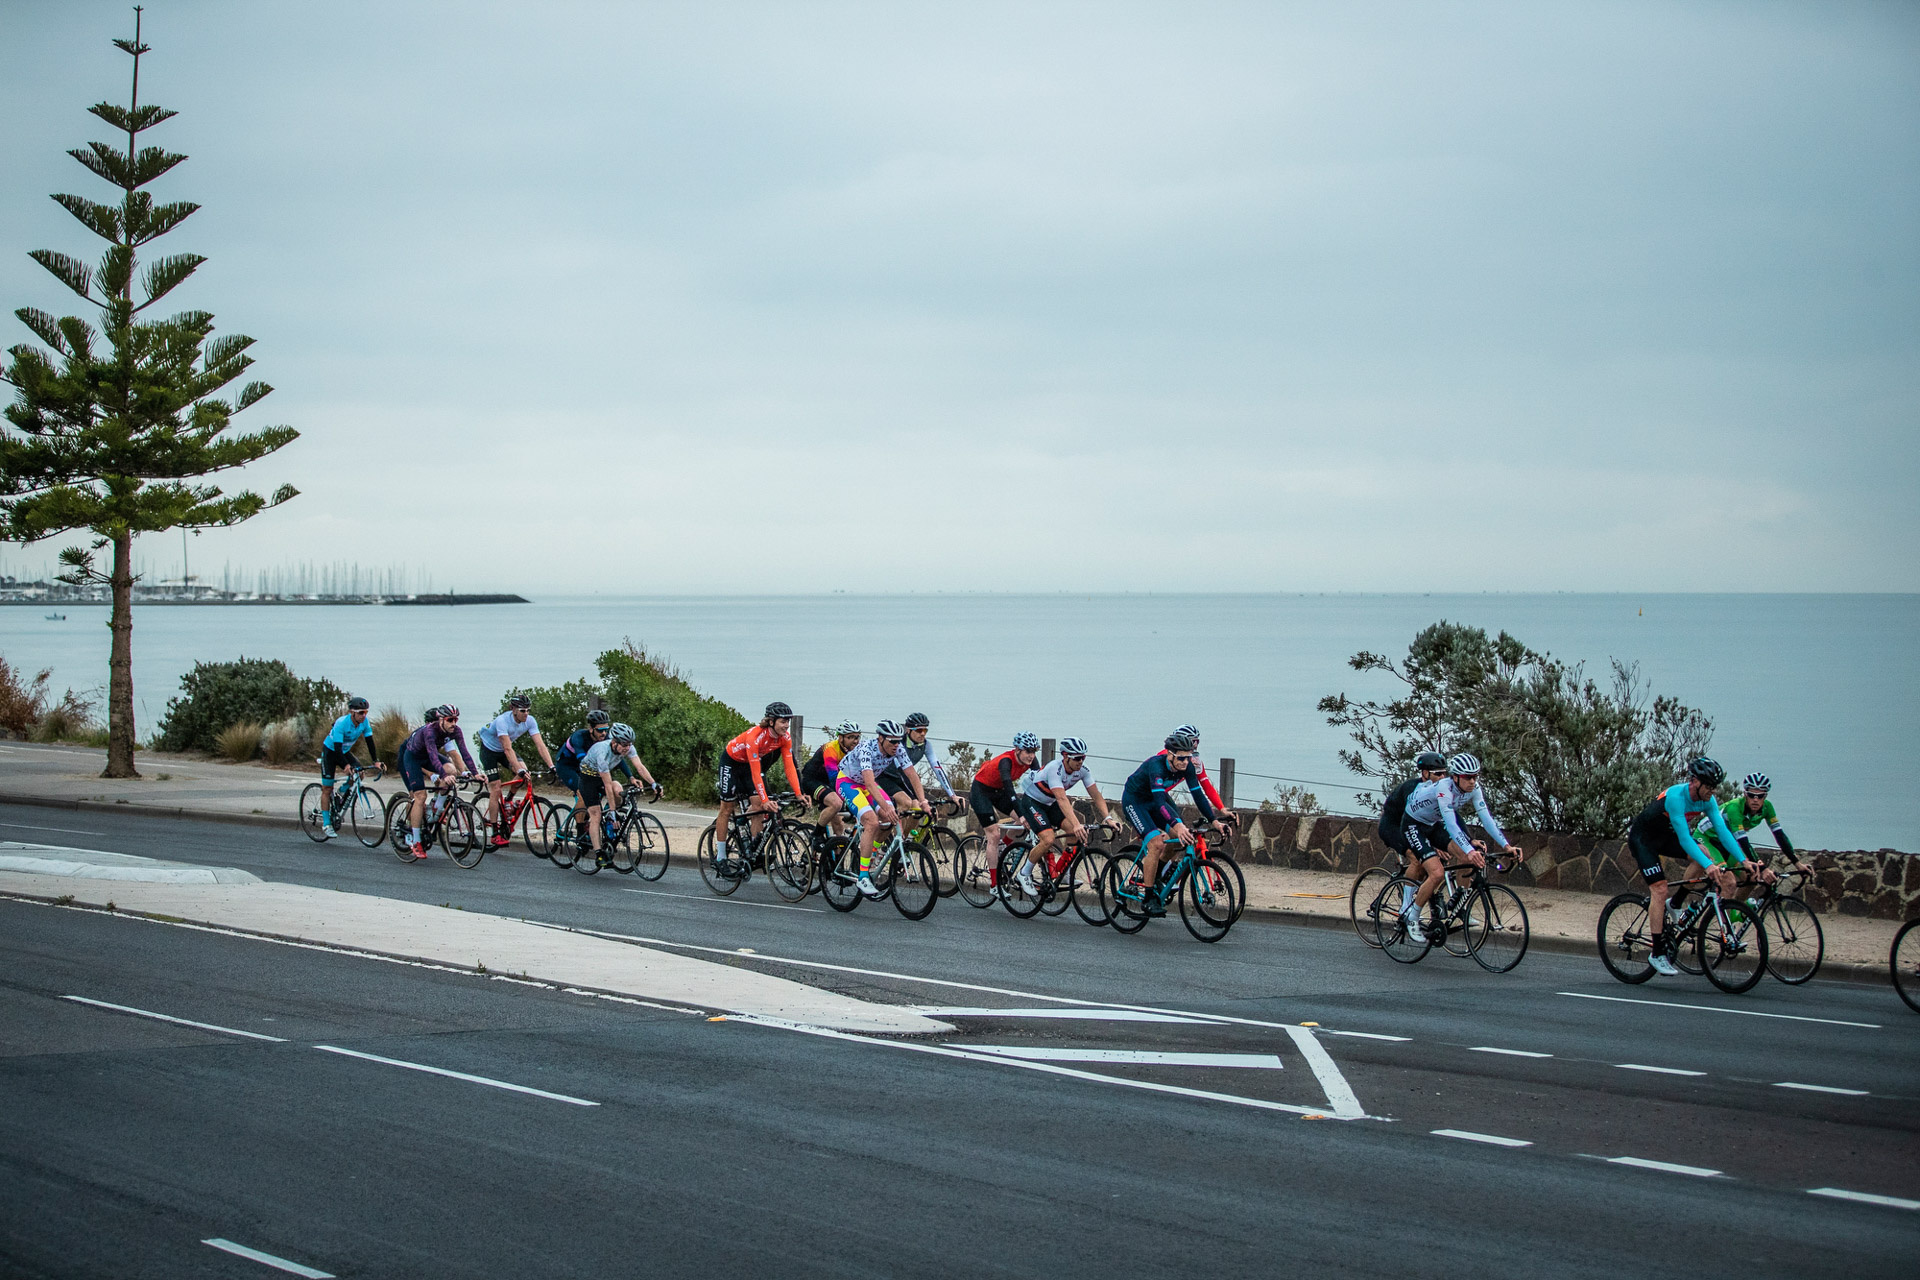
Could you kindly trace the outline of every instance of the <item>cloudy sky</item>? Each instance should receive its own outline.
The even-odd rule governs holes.
[[[304,432],[250,478],[305,491],[289,506],[195,543],[198,566],[321,559],[408,564],[462,589],[677,591],[1038,588],[1262,590],[1920,590],[1920,5],[1885,3],[1470,4],[293,4],[152,0],[142,96],[182,112],[148,137],[192,157],[157,189],[206,206],[162,244],[211,258],[180,299],[257,338],[258,373],[279,390],[247,416]],[[107,133],[83,109],[126,94],[127,4],[0,0],[0,302],[63,309],[72,298],[24,256],[40,246],[94,256],[93,241],[46,193],[107,194],[63,152]],[[157,571],[176,564],[177,535],[146,550]]]

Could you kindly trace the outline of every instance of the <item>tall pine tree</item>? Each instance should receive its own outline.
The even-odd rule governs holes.
[[[232,333],[214,338],[211,314],[189,310],[164,319],[147,318],[148,309],[188,279],[206,259],[192,252],[154,258],[139,275],[136,251],[174,229],[200,206],[185,202],[157,204],[146,189],[187,157],[139,142],[141,135],[177,113],[139,102],[141,10],[136,6],[136,36],[113,42],[134,60],[128,107],[101,102],[90,113],[125,135],[125,146],[96,142],[70,152],[85,168],[124,193],[114,205],[62,193],[52,197],[108,245],[95,267],[57,251],[35,250],[32,258],[99,312],[98,329],[82,319],[24,307],[14,313],[46,346],[14,345],[0,378],[16,389],[0,437],[0,536],[23,544],[81,529],[94,535],[89,546],[62,550],[63,582],[111,586],[108,777],[136,777],[131,665],[132,545],[136,534],[234,525],[295,496],[290,485],[267,497],[245,490],[229,495],[201,478],[257,460],[298,438],[291,426],[271,426],[250,434],[229,433],[231,418],[271,392],[265,382],[249,381],[230,401],[219,394],[250,368],[252,338]],[[95,554],[112,547],[111,571],[96,569]]]

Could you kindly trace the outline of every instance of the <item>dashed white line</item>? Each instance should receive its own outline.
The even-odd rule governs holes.
[[[1809,1189],[1808,1194],[1880,1206],[1910,1210],[1920,1210],[1920,1201],[1833,1188]]]
[[[1777,1082],[1774,1087],[1847,1096],[1869,1096],[1869,1091],[1793,1082]]]
[[[1694,1011],[1789,1020],[1870,1029],[1882,1029],[1882,1024],[1878,1024],[1796,1015],[1789,1015],[1717,1006],[1703,1006],[1685,1003],[1571,992],[1557,992],[1562,996]]]
[[[1550,1058],[1555,1055],[1548,1053],[1485,1046],[1469,1047],[1470,1052],[1477,1052],[1538,1059]]]
[[[315,1049],[354,1058],[464,1081],[584,1107],[600,1106],[598,1102],[495,1079],[407,1061],[394,1059],[329,1045],[314,1045]]]
[[[1530,1141],[1454,1129],[1437,1129],[1430,1132],[1435,1136],[1439,1136],[1509,1148],[1518,1148],[1533,1145]]]
[[[257,1262],[311,1280],[334,1280],[333,1274],[313,1268],[220,1238],[203,1239],[202,1243],[236,1256]]]
[[[1012,1046],[953,1044],[952,1048],[1037,1061],[1100,1063],[1122,1065],[1156,1065],[1280,1070],[1284,1067],[1277,1054],[1103,1049],[1079,1049],[1030,1046]]]
[[[1639,1064],[1616,1064],[1617,1069],[1623,1069],[1643,1072],[1690,1077],[1700,1077],[1708,1074],[1701,1071],[1665,1067]]]
[[[1627,1156],[1606,1158],[1608,1163],[1703,1178],[1724,1176],[1721,1171],[1692,1166]]]
[[[181,1018],[156,1012],[72,995],[64,995],[62,999],[127,1014],[224,1034],[277,1043],[287,1043],[284,1038]]]
[[[1410,1037],[1353,1031],[1329,1030],[1326,1034],[1388,1042],[1410,1042]]]
[[[931,1017],[952,1017],[1133,1022],[1202,1025],[1216,1025],[1203,1018],[1178,1016],[1123,1009],[954,1007],[944,1006],[910,1006],[911,1011]]]

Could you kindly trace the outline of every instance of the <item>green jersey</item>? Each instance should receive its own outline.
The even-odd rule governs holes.
[[[1792,847],[1786,837],[1770,799],[1764,800],[1757,811],[1748,810],[1744,797],[1738,795],[1721,805],[1721,813],[1729,830],[1734,834],[1746,856],[1753,857],[1752,846],[1745,833],[1764,823],[1768,826],[1780,848],[1789,855],[1793,855]],[[1703,820],[1698,827],[1702,846],[1708,853],[1718,853],[1722,860],[1732,852],[1723,848],[1712,830],[1710,822]]]

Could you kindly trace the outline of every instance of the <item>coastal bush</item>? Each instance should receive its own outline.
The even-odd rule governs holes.
[[[346,693],[328,679],[300,679],[280,660],[240,659],[229,662],[198,663],[181,679],[182,695],[168,702],[157,740],[161,750],[220,750],[218,739],[225,728],[241,722],[265,724],[296,718],[308,726],[328,726],[343,708]]]
[[[1611,660],[1611,678],[1603,684],[1585,675],[1584,664],[1564,664],[1504,633],[1492,638],[1482,629],[1441,622],[1418,632],[1403,663],[1363,650],[1348,661],[1355,672],[1387,674],[1403,686],[1399,697],[1383,702],[1330,695],[1317,704],[1331,725],[1350,729],[1356,748],[1339,754],[1353,773],[1379,781],[1380,790],[1355,797],[1376,812],[1385,791],[1414,772],[1412,760],[1420,751],[1470,751],[1481,759],[1490,806],[1503,823],[1519,829],[1616,837],[1655,791],[1674,780],[1689,759],[1707,750],[1713,726],[1707,715],[1668,696],[1652,696],[1636,665]]]
[[[1300,785],[1276,782],[1272,797],[1262,799],[1259,806],[1260,811],[1313,816],[1322,815],[1326,812],[1314,793]]]
[[[51,669],[42,669],[31,681],[23,681],[10,664],[0,656],[0,728],[23,736],[31,733],[38,724],[46,708]]]
[[[261,739],[261,749],[264,757],[270,764],[284,765],[295,759],[309,735],[298,720],[290,718],[268,726]]]
[[[92,719],[96,702],[69,689],[63,695],[60,701],[43,711],[32,735],[35,740],[43,742],[60,742],[81,741],[93,746],[102,728]]]
[[[235,762],[245,762],[252,759],[260,747],[262,728],[257,722],[237,722],[216,735],[216,745],[220,754]]]
[[[373,743],[377,759],[384,763],[397,766],[399,751],[412,729],[409,719],[400,708],[389,705],[381,710],[373,724]]]

